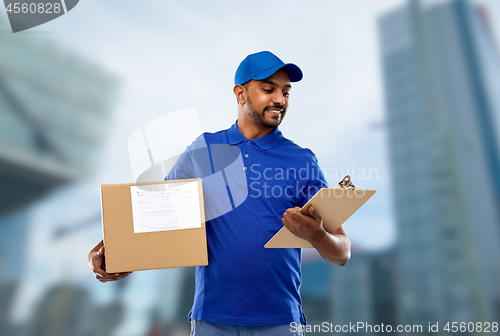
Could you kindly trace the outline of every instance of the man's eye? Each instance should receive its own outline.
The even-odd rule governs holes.
[[[288,92],[283,92],[283,94],[285,97],[289,97],[290,95],[290,93]]]
[[[262,90],[268,93],[271,93],[273,91],[270,89],[264,89]]]

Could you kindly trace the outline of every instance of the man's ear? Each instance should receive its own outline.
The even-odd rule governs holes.
[[[239,104],[244,105],[246,102],[246,88],[241,85],[236,85],[233,90]]]

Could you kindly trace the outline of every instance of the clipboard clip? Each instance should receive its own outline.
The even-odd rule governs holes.
[[[346,175],[338,184],[339,188],[342,189],[356,189],[353,183],[352,183],[349,175]]]

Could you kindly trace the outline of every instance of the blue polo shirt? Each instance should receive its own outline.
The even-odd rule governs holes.
[[[263,247],[283,226],[281,219],[286,209],[304,205],[321,187],[328,187],[325,178],[312,151],[297,145],[284,137],[278,128],[263,137],[252,140],[244,138],[235,122],[229,129],[213,133],[205,133],[193,142],[181,156],[165,179],[169,180],[198,177],[202,178],[206,213],[209,220],[206,224],[208,251],[208,266],[197,267],[195,298],[189,317],[213,323],[236,326],[263,326],[288,324],[292,322],[305,323],[299,291],[301,282],[301,249],[267,249]]]

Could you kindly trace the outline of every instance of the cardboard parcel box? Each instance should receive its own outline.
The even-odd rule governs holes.
[[[105,252],[105,270],[109,273],[167,268],[208,265],[207,248],[204,213],[202,186],[201,179],[190,179],[188,180],[163,181],[136,185],[132,183],[126,184],[101,185],[101,194],[103,229]]]

